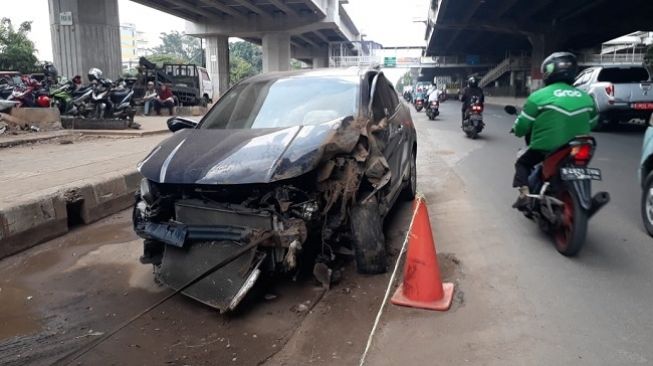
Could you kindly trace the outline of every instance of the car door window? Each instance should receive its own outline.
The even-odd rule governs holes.
[[[374,94],[374,99],[372,105],[372,110],[374,117],[374,121],[378,122],[385,117],[393,115],[399,102],[396,95],[383,75],[381,74],[378,78]]]

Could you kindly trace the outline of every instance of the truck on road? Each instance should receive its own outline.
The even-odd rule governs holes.
[[[648,121],[653,111],[653,88],[648,71],[642,65],[616,65],[614,66],[607,66],[591,67],[582,71],[576,79],[574,86],[590,94],[595,100],[599,114],[599,122],[596,129],[600,130],[619,123],[629,123],[636,122],[642,124]]]

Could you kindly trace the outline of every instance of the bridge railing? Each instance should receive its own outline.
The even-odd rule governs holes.
[[[594,65],[629,64],[641,64],[644,60],[644,54],[639,53],[631,54],[582,54],[578,56],[578,60],[579,64],[583,65]]]
[[[329,67],[337,68],[344,67],[365,67],[374,65],[379,64],[383,64],[383,57],[375,56],[335,56],[329,58]]]

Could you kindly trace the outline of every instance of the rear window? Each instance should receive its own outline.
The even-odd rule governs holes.
[[[642,67],[635,67],[631,68],[609,68],[603,69],[600,73],[598,77],[598,82],[625,83],[637,83],[649,80],[649,75],[646,69]]]

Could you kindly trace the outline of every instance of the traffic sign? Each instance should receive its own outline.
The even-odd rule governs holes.
[[[384,57],[384,67],[396,67],[397,61],[396,57]]]

